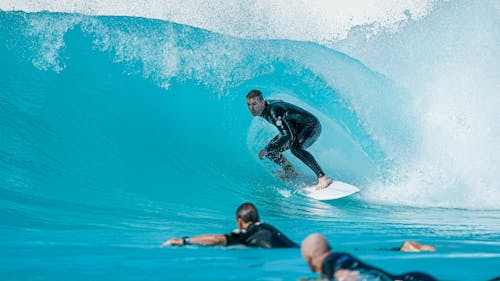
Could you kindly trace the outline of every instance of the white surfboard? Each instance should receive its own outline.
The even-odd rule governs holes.
[[[304,195],[317,200],[332,200],[341,198],[349,196],[356,193],[360,191],[360,189],[352,185],[339,181],[333,181],[328,187],[320,190],[315,190],[315,186],[310,186],[303,189],[302,192]]]

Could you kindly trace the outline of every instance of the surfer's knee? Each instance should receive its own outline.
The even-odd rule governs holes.
[[[301,145],[300,144],[298,145],[294,145],[290,147],[290,150],[292,154],[300,158],[304,153],[305,151]]]

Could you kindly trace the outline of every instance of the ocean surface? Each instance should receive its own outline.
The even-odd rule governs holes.
[[[209,233],[227,233],[235,229],[234,212],[243,201],[255,203],[264,222],[274,225],[298,244],[312,232],[324,233],[335,251],[346,251],[375,266],[396,274],[414,270],[426,272],[441,280],[481,281],[500,276],[500,47],[500,6],[498,1],[360,1],[333,7],[326,1],[311,2],[261,1],[197,1],[142,1],[132,4],[116,0],[98,4],[94,1],[5,1],[0,1],[0,279],[4,280],[297,280],[303,277],[314,278],[297,249],[278,250],[195,246],[159,248],[168,238]],[[276,132],[273,127],[248,112],[244,95],[255,87],[269,97],[294,102],[319,116],[324,132],[310,150],[330,177],[359,186],[362,192],[348,198],[322,202],[302,196],[299,189],[315,182],[313,173],[289,155],[302,175],[296,183],[284,182],[275,178],[276,165],[258,159],[257,153]],[[436,246],[437,253],[403,253],[383,249],[397,247],[407,239]]]

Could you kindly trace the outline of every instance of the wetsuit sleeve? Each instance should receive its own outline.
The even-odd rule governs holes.
[[[268,152],[278,151],[282,151],[285,146],[294,138],[294,131],[292,127],[287,120],[286,115],[286,111],[276,110],[271,110],[271,116],[275,126],[279,131],[279,135],[269,142],[266,146]]]
[[[273,244],[272,243],[273,240],[272,233],[268,230],[263,229],[256,232],[256,233],[251,236],[248,242],[249,245],[258,247],[267,248],[273,248]]]
[[[378,268],[369,265],[364,263],[358,259],[346,253],[340,253],[336,258],[334,264],[330,263],[330,268],[328,268],[329,272],[333,279],[333,275],[337,270],[342,269],[353,270],[358,271],[362,274],[365,274],[373,277],[378,280],[394,280],[394,277],[390,274]]]
[[[359,261],[357,260],[353,257],[349,255],[345,254],[343,255],[341,255],[338,259],[335,270],[342,269],[354,269],[358,267]]]
[[[327,279],[333,279],[335,272],[341,269],[354,270],[359,270],[360,261],[350,255],[346,253],[334,253],[327,258],[323,264],[322,269],[323,273],[329,278]]]
[[[256,247],[269,248],[273,248],[273,243],[272,245],[273,237],[272,232],[265,228],[261,228],[257,226],[250,231],[244,232],[234,231],[230,233],[225,235],[227,241],[226,244],[227,246],[236,245],[243,245]]]
[[[253,229],[259,229],[255,233],[250,236],[247,240],[251,245],[257,246],[265,248],[299,248],[298,244],[295,243],[273,226],[265,223],[261,223]]]
[[[241,240],[244,239],[242,233],[232,232],[228,234],[224,234],[224,235],[226,238],[226,246],[236,245],[241,244]]]

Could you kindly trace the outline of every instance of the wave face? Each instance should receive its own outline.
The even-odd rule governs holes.
[[[289,100],[308,108],[319,116],[325,128],[323,135],[312,149],[327,172],[336,178],[365,187],[364,200],[386,204],[497,209],[499,162],[497,143],[500,129],[496,123],[498,62],[491,47],[498,33],[495,7],[459,9],[462,3],[436,5],[437,14],[419,21],[409,20],[395,36],[394,31],[379,32],[376,38],[367,39],[366,26],[354,28],[345,39],[334,41],[337,48],[366,62],[379,72],[374,72],[359,61],[329,48],[306,42],[266,40],[242,40],[174,23],[138,18],[84,16],[75,14],[35,13],[3,13],[3,59],[16,67],[2,69],[6,77],[12,77],[3,88],[5,120],[16,120],[3,124],[7,137],[4,152],[8,171],[24,170],[14,165],[27,161],[64,174],[77,173],[79,178],[94,178],[97,182],[122,181],[131,186],[140,185],[146,179],[149,185],[178,184],[198,178],[210,178],[216,183],[225,180],[253,182],[252,177],[267,172],[255,158],[255,153],[275,131],[262,122],[251,118],[245,107],[244,96],[250,88],[259,88],[271,97]],[[449,27],[448,22],[468,17],[455,11],[478,17],[484,11],[490,16],[475,24],[483,33],[476,33],[463,22],[437,45],[431,40]],[[193,171],[200,174],[196,177],[186,176]],[[28,89],[16,89],[20,82]],[[432,27],[434,31],[430,35],[424,31]],[[99,164],[88,167],[88,161]],[[61,123],[59,118],[72,122]],[[95,113],[95,106],[103,110]],[[204,169],[211,166],[218,171]]]
[[[236,206],[243,201],[256,202],[262,214],[299,241],[313,229],[333,236],[343,246],[365,249],[378,241],[397,242],[401,237],[434,239],[453,249],[459,243],[460,252],[447,251],[428,260],[361,251],[362,257],[385,266],[392,259],[396,269],[410,270],[415,263],[444,279],[459,279],[452,262],[448,267],[435,268],[433,260],[460,258],[483,261],[465,279],[482,280],[493,277],[490,265],[498,264],[498,234],[500,138],[498,86],[499,66],[496,44],[499,37],[499,7],[495,1],[482,1],[480,5],[466,1],[443,2],[423,1],[418,5],[402,4],[389,12],[390,20],[371,15],[338,19],[342,24],[320,24],[325,14],[313,25],[311,17],[302,19],[304,29],[294,29],[293,19],[279,18],[278,7],[256,6],[248,10],[220,2],[205,18],[206,8],[192,14],[178,7],[155,17],[149,8],[112,9],[119,3],[97,6],[77,1],[67,6],[49,1],[2,3],[0,14],[0,183],[3,248],[8,254],[0,270],[10,280],[36,278],[22,273],[27,262],[32,270],[38,270],[44,257],[54,262],[66,256],[84,267],[98,265],[96,270],[77,277],[53,266],[39,278],[50,280],[59,273],[71,279],[91,279],[108,271],[110,262],[126,269],[110,279],[163,272],[173,280],[199,277],[188,264],[176,269],[161,263],[192,262],[191,253],[174,251],[161,253],[150,250],[169,233],[174,237],[190,233],[226,233]],[[345,201],[325,204],[307,199],[272,175],[277,166],[257,158],[258,151],[277,132],[262,120],[250,117],[244,95],[254,87],[262,90],[267,97],[290,101],[306,108],[319,117],[324,130],[319,140],[310,149],[329,176],[360,186],[362,193]],[[195,261],[209,261],[202,269],[213,270],[212,279],[242,275],[220,269],[220,264],[248,266],[237,258],[256,259],[261,269],[246,278],[293,279],[308,272],[300,257],[285,251],[273,253],[271,263],[253,256],[261,252],[230,253],[224,257],[209,249],[202,249]],[[289,156],[302,174],[305,182],[314,182],[314,175],[304,166]],[[247,34],[248,24],[237,18],[263,20]],[[231,8],[235,11],[233,20],[214,17]],[[22,247],[36,248],[42,242],[45,248],[33,255]],[[144,251],[159,258],[145,266]],[[75,247],[88,254],[81,257],[70,251]],[[367,233],[362,241],[352,241],[360,232]],[[144,6],[166,5],[152,1],[143,1]],[[304,6],[288,8],[301,15]],[[265,18],[256,16],[262,9],[268,11]],[[101,16],[114,12],[125,16]],[[280,266],[285,265],[288,271],[284,276]],[[72,269],[69,261],[63,268]]]
[[[72,181],[65,176],[97,181],[101,185],[126,184],[126,190],[149,185],[154,193],[173,192],[160,186],[202,186],[208,177],[211,183],[221,183],[254,182],[253,178],[266,171],[255,157],[256,153],[267,141],[263,135],[273,134],[272,129],[257,120],[253,123],[245,103],[245,95],[251,87],[258,87],[273,97],[291,99],[319,114],[324,124],[325,137],[313,149],[333,176],[361,184],[377,174],[385,161],[382,150],[363,126],[354,108],[361,106],[351,103],[356,100],[362,103],[372,100],[369,110],[382,112],[383,98],[401,91],[389,80],[371,71],[355,60],[344,55],[310,43],[239,40],[176,24],[135,18],[99,18],[65,14],[40,13],[36,14],[3,13],[4,21],[14,28],[6,29],[4,59],[15,68],[3,68],[6,77],[12,77],[4,88],[6,120],[4,126],[7,137],[4,151],[7,179],[25,168],[37,175],[43,166],[42,179],[53,180],[55,174],[59,183],[64,185]],[[408,138],[403,122],[394,118],[402,114],[383,109],[384,123],[380,125],[392,133],[403,132],[398,138]],[[19,83],[27,87],[20,94]],[[345,81],[333,85],[335,78]]]

